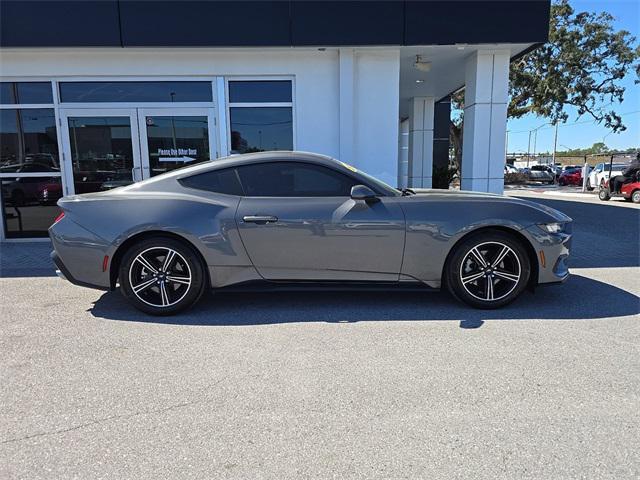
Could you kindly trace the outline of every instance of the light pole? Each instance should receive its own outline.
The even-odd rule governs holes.
[[[558,137],[558,123],[555,123],[554,143],[553,151],[553,155],[552,160],[555,168],[556,158],[557,143]]]

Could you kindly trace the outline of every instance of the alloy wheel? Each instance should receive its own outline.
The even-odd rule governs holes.
[[[134,295],[144,303],[157,308],[165,308],[176,304],[186,296],[190,289],[192,282],[192,273],[187,261],[180,253],[170,247],[153,247],[140,252],[131,263],[129,271],[129,282]]]
[[[463,258],[459,272],[461,284],[468,294],[481,301],[492,302],[506,297],[517,287],[521,277],[522,269],[518,256],[512,248],[500,242],[493,241],[481,243],[471,248]]]

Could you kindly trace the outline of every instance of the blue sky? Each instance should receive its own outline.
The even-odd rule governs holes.
[[[640,147],[640,84],[634,84],[636,73],[631,70],[623,82],[626,87],[625,98],[623,103],[613,107],[622,117],[627,130],[618,134],[612,133],[603,126],[593,123],[591,117],[585,115],[578,119],[575,110],[568,110],[570,117],[566,124],[560,124],[558,131],[558,150],[564,150],[568,147],[573,148],[581,148],[590,146],[594,143],[604,141],[610,149],[624,149],[630,147]],[[636,46],[640,40],[640,0],[569,0],[576,11],[606,11],[615,17],[615,28],[629,31],[633,36],[637,37]],[[547,123],[545,118],[528,115],[519,119],[508,120],[508,152],[527,152],[529,131]],[[548,125],[539,129],[537,133],[536,152],[553,150],[554,128]]]

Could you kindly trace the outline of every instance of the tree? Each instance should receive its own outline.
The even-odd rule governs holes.
[[[553,124],[566,122],[569,116],[566,110],[568,106],[576,107],[578,118],[586,114],[616,133],[626,129],[620,116],[611,106],[623,102],[625,90],[620,81],[635,69],[640,80],[640,47],[633,47],[637,39],[625,30],[616,31],[613,25],[614,18],[608,13],[581,12],[576,13],[567,0],[559,0],[551,6],[549,42],[516,60],[510,65],[510,101],[507,115],[512,118],[518,118],[530,113],[547,118]],[[451,123],[451,140],[455,150],[461,142],[463,124],[461,117]],[[454,103],[463,104],[463,95],[459,91],[453,98]],[[457,163],[459,167],[460,152],[456,152]]]

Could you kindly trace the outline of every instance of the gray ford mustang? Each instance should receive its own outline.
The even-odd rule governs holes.
[[[348,165],[325,156],[299,152],[268,152],[234,156],[181,169],[138,183],[104,192],[66,197],[58,202],[63,212],[49,230],[54,247],[52,257],[62,276],[77,285],[108,290],[119,285],[123,294],[138,310],[157,315],[173,314],[194,304],[207,289],[220,289],[254,282],[284,286],[319,285],[343,288],[363,284],[385,288],[417,285],[433,289],[445,287],[458,299],[476,308],[497,308],[511,302],[527,287],[564,281],[569,275],[567,264],[571,235],[571,219],[558,211],[528,201],[491,194],[437,190],[399,191]]]

